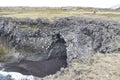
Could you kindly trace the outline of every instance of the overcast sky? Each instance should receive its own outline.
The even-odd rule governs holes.
[[[120,5],[120,0],[0,0],[0,6],[25,6],[38,7],[42,7],[40,6],[45,7],[45,6],[52,7],[56,7],[71,6],[75,6],[90,7],[96,7],[103,8],[107,8],[111,7],[115,5]]]

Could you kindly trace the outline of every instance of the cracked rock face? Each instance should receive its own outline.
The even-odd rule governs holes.
[[[108,21],[96,19],[83,18],[71,17],[62,18],[56,19],[52,22],[46,19],[38,19],[34,20],[28,19],[22,19],[2,18],[1,16],[0,21],[0,44],[4,45],[8,51],[8,53],[4,54],[4,58],[8,64],[4,63],[3,67],[6,71],[10,72],[14,71],[15,72],[19,72],[25,75],[32,75],[40,77],[44,77],[48,75],[53,74],[60,70],[61,67],[66,67],[72,64],[73,59],[79,59],[85,56],[88,56],[92,54],[98,53],[102,53],[102,54],[118,52],[120,51],[120,44],[119,46],[120,40],[120,23],[112,21]],[[33,67],[33,65],[35,66],[37,67]],[[3,56],[3,54],[0,55]]]
[[[1,16],[0,21],[0,38],[1,44],[4,44],[8,49],[9,47],[11,51],[14,48],[17,52],[21,52],[19,56],[18,54],[18,59],[21,54],[23,57],[20,59],[24,59],[36,61],[50,58],[60,56],[65,56],[67,53],[67,60],[69,64],[71,60],[75,58],[79,58],[83,56],[89,55],[95,53],[108,53],[119,52],[120,50],[120,44],[119,46],[120,38],[120,24],[116,22],[110,21],[105,21],[97,19],[88,19],[84,18],[70,17],[62,18],[54,20],[54,22],[50,22],[49,20],[43,19],[38,19],[34,20],[28,19],[22,19],[2,18]],[[10,55],[14,57],[10,51],[11,54]],[[32,31],[35,30],[34,32]]]
[[[72,18],[65,19],[67,18],[62,19],[64,22],[65,20],[68,25],[70,22],[70,25],[66,26],[61,26],[64,27],[69,27],[69,29],[68,30],[64,30],[63,33],[61,30],[61,34],[64,38],[66,42],[67,46],[67,51],[68,63],[69,65],[69,61],[70,63],[72,59],[76,58],[80,58],[80,57],[96,53],[104,53],[102,54],[110,53],[119,52],[120,45],[119,44],[120,34],[119,36],[120,30],[120,24],[116,22],[108,21],[97,20],[91,19],[84,19],[72,17]]]

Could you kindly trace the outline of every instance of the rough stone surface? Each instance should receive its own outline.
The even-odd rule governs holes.
[[[80,58],[80,57],[92,54],[99,52],[100,53],[108,53],[119,52],[120,50],[120,44],[119,46],[120,38],[120,24],[116,22],[112,21],[108,21],[96,19],[85,18],[69,17],[56,19],[52,22],[46,19],[38,19],[34,20],[28,19],[22,19],[2,18],[1,16],[0,21],[0,39],[1,43],[5,45],[9,48],[15,48],[16,52],[17,51],[21,53],[18,55],[17,54],[18,58],[31,59],[35,61],[48,58],[51,57],[61,56],[65,56],[64,52],[65,53],[67,53],[67,59],[68,63],[70,63],[72,59],[76,58]],[[31,30],[26,31],[23,27],[24,27]],[[34,29],[38,29],[34,32],[30,32]],[[11,55],[14,57],[16,57],[14,55],[10,54]],[[18,57],[22,55],[24,57]],[[40,57],[43,56],[42,58]]]
[[[74,59],[80,60],[82,57],[97,53],[103,53],[101,54],[112,53],[119,53],[120,49],[120,44],[119,46],[120,40],[120,23],[112,21],[108,21],[96,19],[85,18],[69,17],[56,19],[52,22],[46,19],[38,19],[34,20],[28,19],[19,19],[5,18],[1,17],[0,20],[0,44],[4,45],[9,51],[9,53],[4,55],[6,58],[8,63],[6,65],[10,67],[6,68],[7,70],[16,71],[20,72],[21,70],[26,70],[29,72],[25,74],[31,74],[29,71],[33,71],[32,75],[39,76],[38,74],[42,69],[38,70],[36,70],[40,68],[35,69],[37,67],[42,66],[42,68],[47,64],[53,62],[50,60],[57,59],[67,57],[67,61],[68,67],[69,67],[75,64],[72,63]],[[63,66],[61,62],[61,61],[53,65],[57,66],[57,64],[61,63],[61,65],[54,69],[60,70],[59,69]],[[63,75],[60,71],[56,74]],[[37,66],[35,68],[31,66],[34,64]],[[50,66],[49,68],[43,68],[51,70]],[[57,71],[50,73],[51,74],[55,73]],[[78,74],[82,74],[79,72],[75,73]],[[39,65],[36,63],[39,63],[43,65]],[[20,73],[24,74],[24,71]],[[24,62],[24,61],[28,61],[29,62]],[[11,66],[12,64],[12,68],[10,68]],[[62,71],[64,72],[64,68]],[[38,71],[38,73],[33,72],[37,72]],[[66,59],[65,62],[66,64]]]

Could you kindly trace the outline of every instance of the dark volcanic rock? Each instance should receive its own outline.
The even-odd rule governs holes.
[[[104,21],[97,19],[99,20],[95,19],[97,20],[91,19],[84,19],[72,17],[73,18],[69,18],[70,20],[66,23],[69,24],[70,22],[70,25],[66,27],[69,27],[69,30],[65,30],[62,32],[61,30],[61,34],[64,38],[67,44],[67,52],[68,62],[75,58],[79,58],[83,56],[90,55],[88,54],[101,53],[105,53],[103,54],[108,53],[119,52],[120,45],[119,44],[120,34],[119,36],[120,28],[119,29],[120,24],[119,23],[110,21],[106,21],[102,20]],[[66,21],[69,19],[64,19],[62,20]]]
[[[63,18],[55,19],[54,22],[50,22],[49,20],[45,19],[39,19],[35,20],[27,19],[20,19],[4,18],[0,18],[0,39],[1,43],[11,48],[16,48],[14,49],[21,53],[20,55],[24,55],[24,59],[37,61],[42,59],[47,59],[61,56],[65,56],[67,53],[67,60],[69,64],[71,60],[75,58],[79,58],[83,56],[89,55],[95,53],[108,53],[119,52],[120,50],[120,44],[119,46],[120,40],[120,25],[118,22],[101,20],[97,19],[82,18],[72,17],[65,17],[67,18]],[[37,30],[33,32],[33,29]],[[29,29],[28,31],[25,29]],[[26,54],[22,54],[23,53],[27,53]],[[40,57],[41,55],[42,57],[42,58]]]
[[[55,32],[54,34],[54,29],[52,28],[49,29],[49,27],[51,24],[51,23],[45,20],[44,22],[44,20],[40,21],[40,19],[34,20],[25,19],[21,20],[15,19],[16,20],[9,18],[0,18],[0,39],[1,43],[5,45],[7,47],[13,49],[11,48],[16,48],[14,49],[20,52],[24,54],[21,54],[19,54],[25,56],[26,59],[31,59],[32,56],[32,60],[41,60],[41,57],[42,55],[45,56],[45,59],[48,58],[48,53],[49,55],[49,56],[54,52],[55,54],[59,54],[60,53],[64,54],[66,51],[62,51],[67,49],[65,47],[65,41],[61,41],[61,38],[59,37],[54,38],[54,39],[53,41],[53,37],[57,36]],[[32,28],[31,31],[34,29],[38,29],[38,30],[32,33],[29,31],[27,32],[20,27],[25,26],[27,27],[24,27],[28,29],[34,26],[36,27],[34,28]],[[56,46],[57,47],[56,43],[57,45],[58,43],[58,46],[60,49],[59,51],[55,51],[55,48],[53,51],[52,47]],[[10,56],[14,56],[14,54],[10,54]],[[28,53],[30,54],[25,54],[23,53]],[[39,28],[43,28],[44,29],[39,29]],[[59,46],[63,46],[61,47],[59,47]],[[63,49],[64,47],[65,49]],[[63,53],[61,52],[65,52]],[[35,56],[37,57],[34,57]]]

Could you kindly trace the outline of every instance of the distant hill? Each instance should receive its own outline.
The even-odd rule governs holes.
[[[120,7],[115,10],[119,10],[120,12]]]
[[[118,10],[120,10],[120,5],[116,5],[112,7],[111,8],[111,9]]]

